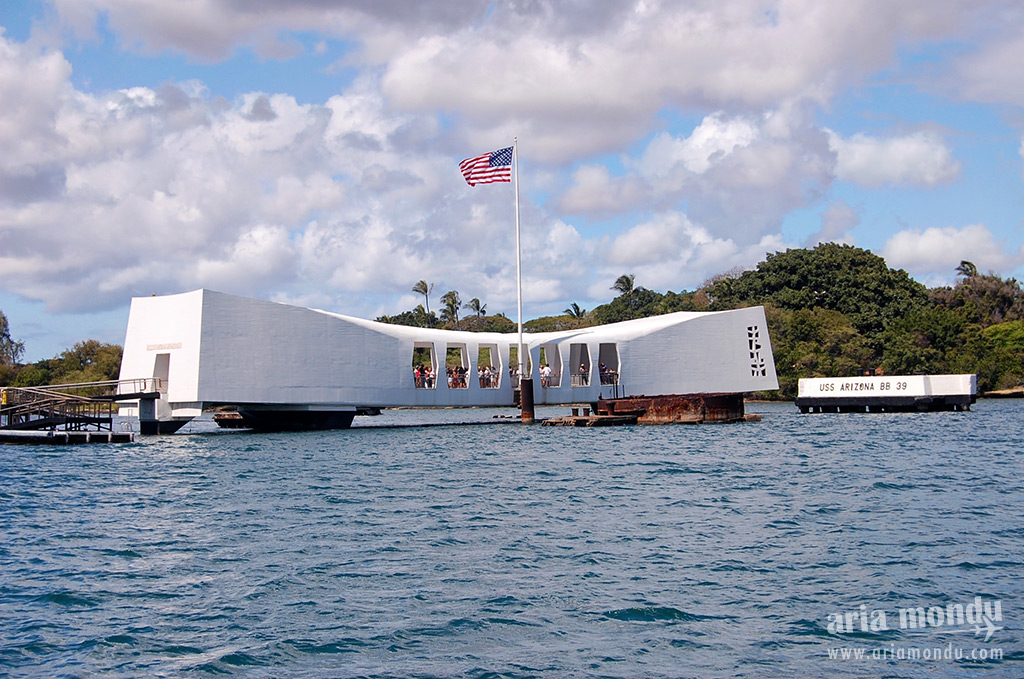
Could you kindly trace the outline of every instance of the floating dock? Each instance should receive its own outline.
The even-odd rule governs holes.
[[[959,411],[968,411],[977,398],[977,377],[973,374],[951,375],[873,376],[834,378],[803,378],[799,380],[798,393],[795,403],[802,413],[857,413]]]
[[[0,431],[0,444],[35,445],[63,445],[97,443],[129,443],[134,442],[134,432],[93,431]]]
[[[41,444],[120,443],[134,441],[133,432],[113,432],[113,416],[117,401],[127,399],[152,403],[159,397],[159,383],[153,379],[143,380],[109,381],[30,387],[0,387],[0,444]]]

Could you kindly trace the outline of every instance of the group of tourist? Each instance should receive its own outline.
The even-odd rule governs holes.
[[[601,362],[599,365],[600,382],[602,385],[617,384],[617,374],[615,370],[607,367],[605,363]]]
[[[433,389],[435,385],[436,373],[432,367],[418,365],[414,365],[413,370],[415,387],[422,389]]]
[[[413,371],[416,388],[431,389],[435,388],[436,374],[433,368],[429,366],[414,365]],[[492,366],[479,366],[477,371],[480,388],[498,388],[500,384],[500,375],[498,370]],[[459,389],[467,388],[467,368],[463,366],[445,368],[448,388]],[[554,372],[551,366],[545,363],[540,368],[541,387],[547,388],[559,386],[559,374]],[[605,385],[617,383],[617,373],[602,362],[599,366],[600,384]],[[577,386],[586,386],[589,382],[589,367],[585,364],[581,364],[576,379]],[[513,386],[517,385],[518,368],[511,366],[509,373]]]
[[[434,389],[436,384],[436,373],[433,367],[424,365],[413,365],[414,387],[421,389]],[[468,370],[465,366],[446,367],[446,379],[448,388],[455,389],[464,389],[468,387],[467,378]],[[499,371],[492,366],[480,366],[477,371],[480,388],[498,388],[500,381]]]
[[[478,377],[481,388],[498,388],[500,385],[500,377],[498,369],[497,369],[492,366],[482,366],[478,368]]]

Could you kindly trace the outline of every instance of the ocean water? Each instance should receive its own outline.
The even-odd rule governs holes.
[[[1024,677],[1024,454],[1024,402],[982,401],[969,413],[849,415],[800,415],[792,404],[750,404],[762,423],[590,429],[531,427],[508,423],[479,426],[383,427],[379,425],[491,420],[498,411],[392,411],[348,431],[275,434],[218,431],[207,421],[189,425],[190,434],[141,438],[134,444],[67,447],[0,447],[0,676],[21,677],[796,677]]]

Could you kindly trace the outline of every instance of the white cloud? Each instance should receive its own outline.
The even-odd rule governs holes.
[[[183,4],[152,0],[54,0],[59,16],[80,35],[88,35],[101,15],[128,47],[150,54],[173,48],[203,60],[225,59],[241,46],[250,46],[266,58],[285,58],[302,48],[291,35],[312,32],[355,45],[344,59],[345,66],[381,65],[383,93],[393,106],[411,112],[459,111],[466,140],[472,144],[518,133],[534,157],[546,162],[569,160],[618,147],[642,137],[664,107],[699,110],[716,109],[746,112],[775,107],[784,101],[827,102],[835,88],[888,65],[901,45],[943,37],[963,28],[970,7],[960,0],[935,0],[925,12],[914,5],[873,0],[826,3],[810,0],[730,0],[682,3],[650,1],[596,4],[579,0],[560,3],[425,0],[417,3],[325,3],[321,0],[288,2],[215,0]]]
[[[993,270],[1000,271],[1020,265],[1024,260],[1019,254],[1009,255],[990,230],[981,223],[960,228],[952,227],[930,227],[922,230],[918,229],[905,230],[892,235],[883,246],[882,255],[891,267],[905,269],[912,275],[930,280],[951,280],[959,263],[964,260],[974,262],[980,271]]]
[[[759,128],[745,117],[726,119],[722,112],[706,116],[689,137],[682,139],[663,133],[656,136],[645,150],[638,164],[638,170],[647,176],[664,177],[680,166],[690,173],[703,175],[712,165],[738,149],[749,146],[760,137]]]
[[[808,247],[814,247],[820,243],[833,242],[851,245],[855,243],[851,230],[860,223],[860,216],[854,209],[844,201],[839,200],[829,206],[821,215],[821,230],[809,236],[805,244]]]
[[[61,138],[55,129],[59,109],[56,103],[64,95],[71,72],[71,66],[60,53],[51,51],[32,55],[25,47],[3,39],[0,32],[0,99],[3,103],[3,112],[0,116],[0,191],[0,199],[19,195],[30,198],[41,198],[59,194],[64,179],[60,161]]]
[[[829,144],[837,155],[837,178],[871,187],[880,187],[886,185],[931,187],[951,182],[959,177],[961,164],[954,159],[951,151],[942,139],[934,133],[923,131],[904,136],[884,138],[872,137],[859,132],[846,140],[829,130]]]
[[[785,214],[818,198],[828,190],[834,172],[834,155],[828,147],[825,135],[811,124],[803,107],[788,103],[758,117],[742,116],[728,117],[722,113],[709,115],[686,137],[675,137],[666,133],[656,135],[637,159],[626,160],[626,166],[645,181],[650,199],[661,206],[685,201],[691,219],[713,232],[746,243],[778,230]]]
[[[242,233],[230,247],[225,249],[220,258],[205,256],[197,261],[194,274],[197,284],[221,290],[258,288],[262,279],[281,280],[290,278],[296,271],[296,254],[286,229],[275,225],[256,225]]]
[[[628,211],[642,201],[645,196],[645,189],[638,179],[631,177],[612,177],[607,167],[602,165],[585,165],[578,168],[572,175],[572,184],[562,195],[559,200],[559,206],[565,212],[572,214],[589,214],[616,213]]]
[[[693,248],[700,243],[710,241],[708,234],[691,223],[684,215],[678,213],[663,214],[653,220],[635,226],[614,239],[607,257],[608,263],[628,268],[663,262],[669,260],[680,264],[689,258]]]
[[[715,237],[705,229],[695,224],[682,214],[673,212],[660,214],[651,220],[637,225],[614,239],[607,251],[605,273],[613,278],[624,272],[635,273],[638,285],[655,289],[693,289],[710,277],[730,270],[738,266],[749,267],[764,258],[766,253],[784,248],[784,242],[779,235],[768,235],[754,242],[739,243],[730,238]]]
[[[379,200],[384,194],[409,194],[430,183],[437,192],[436,168],[441,159],[421,155],[409,163],[407,154],[390,146],[388,135],[406,120],[383,112],[381,99],[358,84],[350,96],[336,95],[326,106],[300,105],[291,96],[251,93],[229,106],[201,97],[202,89],[189,84],[125,90],[94,95],[73,90],[66,62],[49,53],[40,54],[0,38],[0,89],[23,93],[24,120],[0,131],[7,152],[0,161],[0,173],[25,177],[19,184],[1,182],[7,190],[0,192],[0,229],[4,237],[4,252],[19,264],[0,268],[0,286],[25,298],[43,300],[51,310],[91,310],[123,304],[133,294],[174,291],[202,286],[261,295],[312,284],[348,291],[353,280],[368,288],[389,283],[410,249],[402,230],[422,227],[423,217],[407,219],[419,206]],[[323,266],[324,254],[291,245],[294,233],[302,244],[324,232],[342,244],[332,265]],[[369,178],[385,185],[367,191],[360,183]],[[336,273],[344,263],[357,273],[349,277]],[[451,169],[447,188],[458,184],[456,173]],[[307,229],[309,223],[329,225]]]
[[[1019,29],[1024,18],[1020,6],[1014,3],[998,4],[978,8],[971,22],[984,37],[973,49],[963,49],[952,61],[948,68],[943,70],[937,79],[939,85],[952,97],[968,101],[978,101],[1003,105],[1024,106],[1024,73],[1014,66],[1024,60],[1024,33]]]

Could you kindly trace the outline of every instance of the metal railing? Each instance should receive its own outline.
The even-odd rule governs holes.
[[[500,373],[496,372],[490,372],[488,373],[478,374],[478,380],[481,389],[500,389]]]
[[[165,391],[165,382],[159,378],[131,379],[29,387],[0,387],[0,429],[55,429],[59,427],[68,431],[78,431],[94,427],[98,430],[112,430],[113,402]]]
[[[552,372],[551,374],[547,376],[541,375],[541,386],[544,388],[556,388],[560,387],[561,381],[561,374]]]

